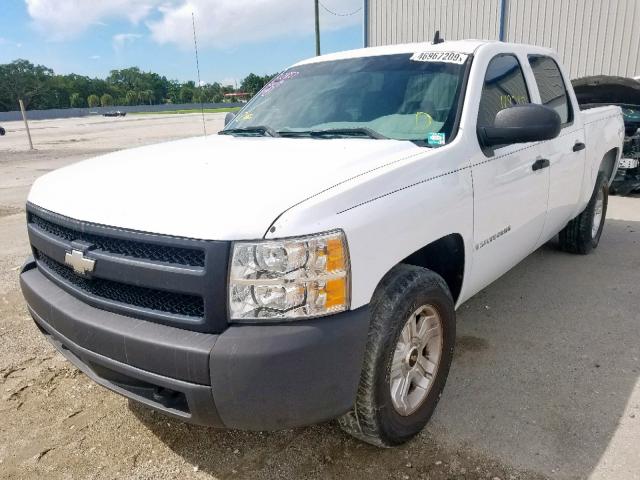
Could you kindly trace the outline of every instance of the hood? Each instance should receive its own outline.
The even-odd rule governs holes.
[[[74,219],[146,232],[213,240],[261,238],[274,220],[288,208],[338,184],[424,150],[409,142],[363,139],[285,139],[264,137],[252,138],[213,135],[120,151],[75,164],[44,175],[34,183],[28,200],[37,206]]]
[[[632,78],[609,76],[592,76],[578,79],[571,81],[579,104],[582,105],[606,104],[633,105],[640,105],[640,82]]]

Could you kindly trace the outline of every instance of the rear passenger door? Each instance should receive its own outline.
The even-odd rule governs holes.
[[[554,109],[561,117],[562,129],[558,137],[541,144],[541,155],[550,161],[550,183],[547,219],[539,244],[546,242],[562,229],[575,214],[575,207],[579,200],[585,164],[585,137],[583,125],[576,121],[565,80],[556,61],[551,57],[540,55],[529,55],[528,59],[539,95],[540,103]]]
[[[532,166],[540,156],[539,143],[525,143],[523,144],[499,145],[474,157],[472,170],[474,194],[474,258],[471,290],[475,291],[500,276],[533,251],[543,230],[547,209],[547,199],[549,183],[549,168],[533,170]],[[531,98],[519,60],[514,54],[501,54],[494,57],[488,65],[480,98],[477,126],[492,126],[498,112],[513,105],[531,103]]]

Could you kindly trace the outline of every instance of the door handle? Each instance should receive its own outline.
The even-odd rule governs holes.
[[[584,143],[580,142],[576,142],[574,146],[573,147],[573,152],[577,152],[585,149],[586,147],[586,145]]]
[[[546,168],[550,166],[550,161],[547,159],[537,159],[532,165],[532,170],[535,171]]]

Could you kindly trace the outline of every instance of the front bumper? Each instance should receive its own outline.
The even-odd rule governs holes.
[[[192,423],[228,428],[255,430],[273,430],[307,425],[337,417],[350,409],[356,396],[367,337],[369,318],[367,307],[327,317],[276,325],[233,325],[220,334],[194,332],[105,311],[86,304],[63,290],[43,275],[30,258],[21,272],[21,287],[34,321],[49,340],[66,358],[99,384],[159,411]]]

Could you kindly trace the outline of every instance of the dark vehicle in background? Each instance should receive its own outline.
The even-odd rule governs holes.
[[[122,112],[118,110],[119,111],[111,111],[103,113],[103,116],[108,117],[122,117],[126,116],[126,112]]]
[[[587,109],[605,105],[616,105],[622,108],[625,127],[625,137],[622,157],[620,161],[618,170],[611,186],[611,193],[622,195],[628,195],[634,193],[640,193],[640,81],[636,79],[610,76],[593,76],[577,79],[572,82],[581,109]]]

